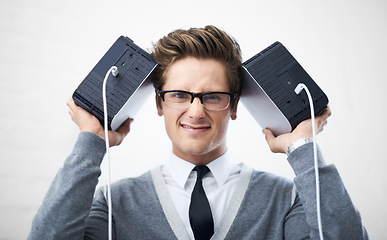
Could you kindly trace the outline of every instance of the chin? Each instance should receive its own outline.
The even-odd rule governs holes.
[[[211,148],[210,145],[212,144],[201,144],[203,143],[197,144],[190,142],[191,143],[186,143],[182,144],[174,145],[174,153],[178,156],[186,160],[191,161],[192,159],[196,159],[195,162],[198,163],[197,161],[199,160],[206,161],[206,163],[220,156],[224,152],[223,149],[227,149],[220,145],[216,147],[212,146]]]
[[[206,155],[207,154],[211,152],[211,150],[206,148],[196,147],[192,147],[184,149],[180,148],[180,149],[185,155],[200,156]]]

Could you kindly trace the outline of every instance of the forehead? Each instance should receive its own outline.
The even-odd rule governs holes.
[[[192,57],[187,57],[182,59],[178,60],[169,66],[166,72],[165,77],[165,84],[162,90],[184,90],[194,92],[223,91],[229,91],[229,88],[226,74],[226,70],[224,64],[217,60],[213,59],[200,59]]]

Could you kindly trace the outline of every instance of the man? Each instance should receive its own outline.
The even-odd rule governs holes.
[[[167,164],[136,178],[122,180],[112,185],[113,239],[210,239],[297,239],[318,239],[312,144],[303,140],[312,136],[311,120],[304,121],[291,133],[275,137],[269,129],[263,130],[271,151],[284,153],[291,148],[288,160],[296,175],[294,182],[266,173],[255,171],[242,164],[234,164],[227,152],[226,135],[229,119],[236,120],[240,89],[241,57],[239,46],[229,35],[213,26],[208,26],[202,29],[176,30],[158,41],[151,56],[159,63],[155,84],[157,111],[160,116],[164,116],[166,130],[172,144],[172,153]],[[95,190],[100,172],[100,164],[105,153],[104,134],[102,127],[97,119],[79,107],[70,99],[68,103],[70,115],[81,131],[72,153],[68,158],[52,184],[34,220],[29,239],[107,239],[108,211],[107,197],[103,189]],[[361,223],[360,216],[353,205],[334,166],[325,164],[319,155],[322,223],[325,237],[329,239],[368,239],[367,234]],[[119,145],[130,130],[130,119],[115,132],[109,131],[110,146]],[[324,113],[315,119],[320,132],[331,112],[328,108]],[[199,198],[200,204],[195,203]]]

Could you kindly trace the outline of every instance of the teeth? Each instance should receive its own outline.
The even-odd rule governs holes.
[[[198,128],[196,129],[204,128],[208,128],[206,127],[196,127],[196,128],[189,125],[185,125],[183,124],[181,126],[184,128],[191,129],[195,129]]]

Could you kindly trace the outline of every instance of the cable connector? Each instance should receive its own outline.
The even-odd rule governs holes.
[[[111,69],[112,74],[115,78],[119,73],[118,68],[115,66],[114,65]]]
[[[294,91],[297,95],[301,93],[300,92],[305,88],[305,86],[303,83],[299,83],[295,89],[294,90]]]

